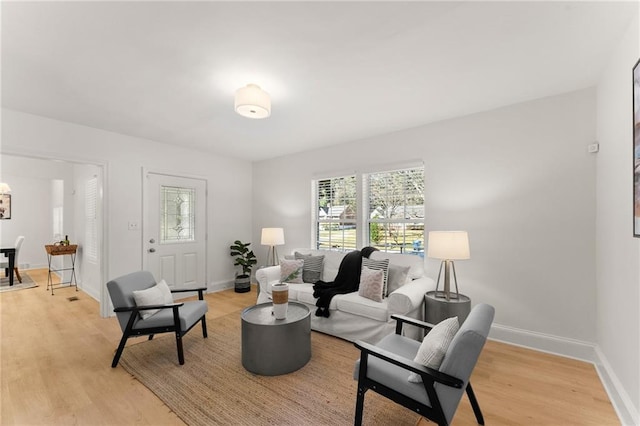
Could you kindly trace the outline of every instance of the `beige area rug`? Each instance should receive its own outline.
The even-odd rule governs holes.
[[[199,324],[184,337],[185,365],[178,366],[175,338],[168,334],[150,341],[144,341],[125,348],[119,364],[154,393],[188,425],[353,425],[357,384],[352,377],[354,363],[360,352],[349,342],[312,331],[312,358],[308,364],[298,371],[285,375],[268,377],[256,375],[245,370],[241,362],[241,331],[240,312],[208,320],[208,338],[203,340]],[[420,416],[370,391],[365,396],[364,425],[416,425]]]
[[[14,274],[14,281],[13,286],[9,286],[9,278],[4,276],[0,278],[0,293],[3,292],[19,290],[24,289],[37,287],[37,285],[26,272],[21,271],[22,284],[20,283]],[[4,272],[1,274],[4,275]]]

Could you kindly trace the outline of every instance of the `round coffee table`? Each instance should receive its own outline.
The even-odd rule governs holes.
[[[290,301],[288,305],[287,318],[280,320],[274,318],[272,303],[268,302],[246,308],[241,314],[242,326],[242,365],[249,371],[260,375],[273,376],[293,372],[303,367],[311,358],[310,324],[310,311],[305,305]]]

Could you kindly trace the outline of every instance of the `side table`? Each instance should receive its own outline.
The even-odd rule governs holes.
[[[78,245],[69,245],[65,246],[57,245],[45,245],[45,249],[48,257],[48,273],[47,290],[51,289],[51,295],[54,295],[54,285],[58,286],[62,286],[69,283],[69,287],[74,286],[76,287],[76,291],[78,291],[77,282],[75,274],[75,262]],[[68,254],[71,258],[71,268],[52,269],[52,256],[62,256]],[[52,273],[62,272],[64,271],[71,271],[70,280],[67,282],[61,282],[57,284],[54,284],[52,278]]]
[[[288,302],[287,318],[279,320],[273,315],[273,306],[271,301],[246,308],[241,314],[242,364],[248,371],[261,375],[272,376],[293,372],[303,367],[311,359],[311,346],[310,311],[305,305],[294,302]]]
[[[459,324],[461,325],[467,317],[470,311],[471,303],[470,298],[462,294],[458,294],[458,298],[446,300],[445,298],[435,297],[435,291],[429,291],[424,295],[425,303],[425,311],[424,315],[425,321],[434,325],[445,319],[456,316],[458,317]]]

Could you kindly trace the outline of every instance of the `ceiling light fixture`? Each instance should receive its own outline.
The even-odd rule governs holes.
[[[245,117],[257,119],[260,119],[269,117],[271,113],[271,103],[269,94],[264,91],[258,86],[254,84],[248,84],[248,85],[237,90],[235,94],[235,109],[237,113]]]

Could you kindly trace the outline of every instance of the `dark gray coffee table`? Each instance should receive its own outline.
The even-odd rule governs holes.
[[[241,314],[242,328],[242,365],[249,371],[260,375],[273,376],[289,373],[301,369],[311,358],[310,324],[310,311],[305,305],[294,302],[289,302],[287,315],[286,319],[277,320],[272,313],[272,303],[268,302],[246,308]]]

